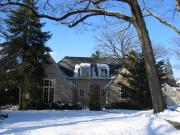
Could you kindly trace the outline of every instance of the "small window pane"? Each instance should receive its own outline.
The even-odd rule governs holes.
[[[44,86],[49,86],[49,80],[44,80]]]
[[[44,88],[43,94],[44,102],[48,102],[48,88]]]
[[[91,75],[91,73],[90,68],[81,68],[81,77],[90,77]]]
[[[128,98],[129,94],[128,96],[128,87],[124,85],[122,86],[121,87],[121,98]]]
[[[101,69],[101,77],[108,77],[108,73],[107,69]]]
[[[49,91],[49,102],[53,102],[54,98],[54,88],[50,88]]]
[[[84,90],[82,89],[80,89],[80,96],[84,96]]]
[[[49,86],[52,86],[52,82],[53,81],[49,80]]]

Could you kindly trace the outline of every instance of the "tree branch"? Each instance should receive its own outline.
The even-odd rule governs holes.
[[[133,21],[134,21],[132,17],[122,14],[118,12],[113,12],[100,9],[86,9],[86,8],[70,11],[60,17],[55,17],[44,14],[41,14],[39,13],[34,9],[30,6],[22,3],[13,2],[9,0],[7,3],[0,3],[0,6],[5,6],[12,5],[23,6],[29,8],[37,17],[41,18],[45,18],[50,19],[55,21],[59,21],[61,23],[62,20],[66,19],[71,16],[74,15],[76,15],[82,13],[91,13],[97,15],[104,15],[119,18],[117,19],[121,19],[127,21],[131,23],[133,23]],[[88,19],[86,18],[93,16],[91,15],[85,15],[82,20]],[[80,22],[82,22],[81,20]]]
[[[145,16],[151,16],[155,18],[160,22],[174,30],[176,33],[180,35],[180,29],[176,28],[174,25],[163,19],[157,15],[153,13],[148,9],[145,10],[148,12],[148,15]]]

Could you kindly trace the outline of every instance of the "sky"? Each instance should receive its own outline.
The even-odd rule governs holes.
[[[56,63],[57,62],[66,56],[73,56],[86,57],[91,56],[91,55],[95,50],[95,48],[97,44],[95,40],[95,36],[99,35],[99,34],[102,29],[103,28],[94,28],[86,30],[82,29],[81,27],[69,28],[67,26],[59,24],[56,22],[45,19],[43,19],[42,22],[46,22],[46,25],[43,30],[46,31],[50,31],[52,35],[51,39],[47,42],[47,46],[49,46],[52,50],[51,56],[55,59]],[[146,22],[150,37],[152,43],[157,44],[161,44],[167,48],[171,51],[173,47],[173,45],[172,40],[178,36],[173,30],[164,25],[160,23],[156,20],[150,17],[146,18]],[[172,55],[173,56],[168,56],[173,67],[174,75],[175,78],[179,78],[180,80],[180,64],[179,60]],[[97,23],[95,22],[101,23],[102,20],[100,20],[97,18],[93,18],[90,20],[94,22],[92,23]],[[176,21],[177,26],[180,26],[180,16]],[[178,64],[179,68],[178,70],[177,66]]]
[[[82,30],[78,28],[68,28],[68,27],[64,25],[58,24],[57,23],[52,21],[46,20],[47,23],[45,28],[43,29],[46,31],[50,31],[52,35],[51,39],[47,42],[47,46],[49,46],[52,50],[51,56],[55,59],[56,63],[57,62],[66,56],[73,56],[86,57],[91,56],[91,55],[95,50],[95,48],[97,44],[95,40],[95,36],[99,35],[99,30]],[[159,23],[155,20],[151,19],[147,24],[151,40],[157,44],[159,43],[164,45],[171,50],[173,47],[172,40],[177,37],[177,35],[174,31]],[[180,78],[180,69],[177,69],[177,66],[176,66],[179,62],[180,61],[176,58],[172,57],[169,57],[171,63],[173,67],[174,75],[175,78]]]

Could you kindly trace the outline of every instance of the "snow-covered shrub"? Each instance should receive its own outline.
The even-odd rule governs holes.
[[[57,103],[53,103],[51,107],[51,109],[62,110],[82,110],[83,109],[82,105],[78,104],[74,104],[61,102],[55,102]]]
[[[114,102],[105,106],[106,109],[135,109],[136,110],[143,109],[143,107],[138,104],[130,102]]]

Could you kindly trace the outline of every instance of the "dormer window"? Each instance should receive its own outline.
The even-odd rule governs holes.
[[[103,68],[101,69],[100,70],[100,76],[103,77],[108,77],[108,69]]]
[[[80,66],[80,77],[91,77],[91,67],[90,63],[81,63]]]
[[[97,64],[98,72],[98,76],[101,77],[109,77],[109,66],[106,64]]]

